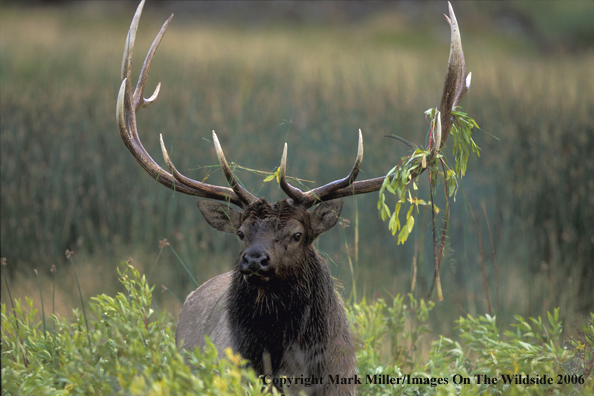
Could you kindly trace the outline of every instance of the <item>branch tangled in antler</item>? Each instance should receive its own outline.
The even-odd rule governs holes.
[[[439,174],[444,180],[444,184],[448,190],[446,199],[456,191],[459,179],[464,175],[469,152],[472,150],[478,154],[478,147],[471,138],[471,130],[478,127],[475,121],[464,113],[456,110],[463,98],[470,88],[471,72],[465,77],[465,64],[459,28],[453,9],[448,2],[450,17],[446,16],[451,32],[451,43],[447,74],[445,79],[443,92],[439,109],[433,108],[426,111],[429,125],[429,131],[428,148],[424,149],[418,148],[411,154],[402,158],[399,164],[393,167],[384,178],[380,190],[378,206],[382,220],[389,220],[389,228],[394,235],[398,232],[398,243],[404,243],[407,239],[414,226],[413,208],[419,205],[434,205],[432,201],[426,202],[410,193],[410,185],[416,191],[417,187],[415,181],[425,170],[430,169],[431,188],[433,188]],[[455,135],[454,154],[456,161],[456,173],[449,169],[441,152],[451,134]],[[397,196],[398,201],[392,213],[386,203],[385,191]],[[404,225],[400,222],[399,213],[402,206],[408,200],[410,204]],[[443,172],[439,173],[438,164],[441,164]]]

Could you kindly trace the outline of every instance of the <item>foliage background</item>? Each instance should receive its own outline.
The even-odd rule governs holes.
[[[274,171],[286,140],[289,146],[288,173],[321,184],[343,176],[350,169],[356,150],[357,129],[363,129],[366,154],[360,179],[383,175],[409,150],[384,134],[395,134],[422,145],[428,128],[422,112],[439,102],[448,54],[449,29],[441,14],[447,11],[445,3],[352,5],[239,2],[216,6],[148,2],[139,29],[133,69],[137,72],[153,37],[172,10],[177,12],[154,61],[147,92],[160,80],[163,85],[158,103],[139,115],[139,129],[145,146],[159,163],[158,133],[162,133],[177,167],[193,178],[225,185],[219,171],[205,167],[216,163],[209,132],[215,128],[229,160],[252,169]],[[85,296],[117,291],[115,264],[131,256],[148,272],[159,252],[158,241],[167,237],[199,283],[230,268],[240,248],[234,237],[214,232],[195,209],[195,198],[172,193],[148,178],[121,144],[114,118],[123,43],[136,4],[115,2],[0,4],[1,256],[6,257],[14,296],[37,295],[33,267],[41,271],[44,296],[51,295],[51,265],[57,266],[56,312],[68,315],[76,300],[73,275],[66,265],[65,249],[75,250]],[[564,323],[581,322],[594,307],[590,286],[594,280],[594,158],[594,35],[590,22],[594,16],[592,3],[454,3],[461,29],[468,70],[473,72],[473,85],[462,106],[491,135],[474,132],[482,157],[473,159],[452,209],[447,255],[441,270],[445,299],[430,316],[431,332],[450,336],[453,317],[488,311],[480,268],[481,254],[469,207],[479,217],[484,203],[493,236],[499,274],[496,278],[485,218],[480,227],[493,313],[507,324],[515,314],[535,316],[560,305]],[[410,292],[417,264],[414,295],[425,296],[433,274],[429,217],[418,223],[410,242],[401,247],[378,218],[375,193],[347,200],[343,214],[352,226],[332,230],[319,241],[319,248],[329,256],[331,270],[351,295],[354,274],[359,298]],[[172,251],[165,248],[152,279],[183,299],[194,287]],[[252,191],[273,201],[283,197],[274,183],[263,183],[264,176],[242,171],[239,177]],[[176,317],[181,305],[169,295],[156,292],[156,303]],[[425,178],[419,194],[428,195]]]

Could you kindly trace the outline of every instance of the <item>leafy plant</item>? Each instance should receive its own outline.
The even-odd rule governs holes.
[[[480,156],[480,149],[472,138],[472,128],[480,128],[475,120],[462,111],[456,110],[452,111],[453,121],[451,133],[454,137],[453,152],[455,160],[455,172],[448,166],[445,157],[439,153],[432,157],[433,132],[438,113],[437,109],[431,108],[425,112],[430,126],[429,137],[430,144],[427,149],[416,148],[412,154],[402,157],[400,163],[394,167],[387,173],[380,191],[377,205],[382,221],[389,219],[388,227],[394,236],[398,232],[398,244],[404,243],[407,239],[414,226],[413,209],[418,206],[431,204],[439,213],[439,208],[435,207],[434,200],[427,201],[417,198],[416,192],[418,188],[416,180],[425,170],[429,170],[432,191],[439,176],[443,181],[446,188],[446,201],[453,195],[454,199],[458,186],[458,182],[466,173],[469,155],[471,151]],[[397,202],[392,213],[386,201],[386,191],[396,196]],[[406,214],[406,220],[403,225],[400,220],[400,210],[407,200],[410,205]],[[410,189],[412,185],[413,195]],[[442,164],[441,172],[439,168]]]
[[[428,317],[435,304],[431,301],[417,300],[410,293],[408,296],[409,304],[404,304],[405,297],[401,295],[395,296],[390,306],[385,300],[379,299],[372,303],[368,303],[364,300],[360,303],[353,303],[350,319],[360,347],[357,352],[359,372],[366,372],[380,365],[395,364],[401,367],[410,369],[414,368],[420,357],[418,347],[424,334],[430,333],[427,321]]]
[[[555,309],[554,313],[547,313],[548,324],[541,319],[516,317],[515,332],[507,331],[503,333],[507,341],[502,337],[496,323],[496,318],[488,315],[476,317],[468,316],[457,321],[462,343],[443,337],[433,343],[428,367],[447,374],[450,378],[469,379],[471,386],[457,385],[455,391],[467,394],[509,395],[522,394],[546,395],[555,394],[591,394],[594,390],[594,379],[580,371],[572,368],[578,356],[575,349],[561,347],[559,343],[562,325],[559,319],[559,309]]]
[[[181,352],[175,345],[172,319],[164,312],[157,314],[151,307],[151,290],[144,277],[127,262],[117,272],[126,291],[113,297],[102,295],[93,298],[89,308],[89,331],[82,316],[77,309],[71,322],[51,315],[55,328],[48,326],[45,337],[31,299],[25,301],[15,300],[13,312],[9,315],[6,304],[2,304],[2,395],[88,395],[103,394],[126,395],[251,395],[278,394],[275,389],[265,387],[241,357],[228,350],[220,360],[215,347],[208,339],[205,348]],[[350,318],[355,335],[358,376],[362,383],[356,387],[358,395],[546,395],[591,395],[594,391],[593,365],[594,335],[594,313],[586,325],[580,328],[577,336],[560,343],[562,325],[559,319],[559,309],[547,314],[546,320],[516,316],[515,331],[500,331],[495,317],[487,315],[475,317],[469,315],[457,321],[460,341],[442,337],[432,343],[428,356],[423,353],[421,340],[431,332],[427,320],[435,304],[399,295],[389,303],[382,299],[352,304]],[[526,384],[522,381],[544,379],[553,383]]]
[[[203,351],[196,350],[182,354],[177,348],[172,334],[173,322],[166,313],[156,314],[151,307],[151,289],[137,270],[127,263],[122,263],[124,269],[117,271],[127,292],[113,297],[102,295],[94,298],[90,306],[89,331],[78,310],[74,310],[74,319],[71,324],[52,315],[56,331],[49,331],[46,338],[39,328],[41,323],[36,321],[32,300],[28,299],[24,307],[19,300],[15,301],[14,315],[7,315],[6,305],[2,303],[2,395],[92,395],[99,394],[134,395],[169,395],[190,394],[213,395],[262,395],[264,391],[252,370],[245,368],[245,361],[228,350],[225,358],[219,360],[215,346],[210,342]],[[188,360],[193,366],[187,365],[184,359]]]

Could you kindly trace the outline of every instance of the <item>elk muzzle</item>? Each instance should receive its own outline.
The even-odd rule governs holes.
[[[274,269],[270,266],[271,262],[268,252],[262,246],[252,246],[245,251],[241,256],[239,270],[247,282],[254,285],[260,286],[268,282],[274,273]]]

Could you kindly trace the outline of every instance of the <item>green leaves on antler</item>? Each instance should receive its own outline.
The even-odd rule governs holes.
[[[432,158],[432,148],[435,141],[433,136],[435,121],[438,111],[433,108],[425,112],[430,126],[429,135],[429,146],[425,150],[418,148],[411,154],[402,158],[399,164],[395,166],[387,173],[380,191],[377,205],[382,221],[389,220],[388,226],[393,235],[398,234],[398,245],[405,242],[413,228],[415,220],[413,214],[413,209],[418,206],[431,204],[432,202],[417,198],[416,192],[418,188],[415,179],[428,168],[430,172],[431,188],[433,188],[439,176],[444,183],[447,199],[456,193],[458,186],[458,181],[465,175],[470,151],[475,152],[479,157],[480,149],[471,137],[473,128],[479,128],[475,120],[463,112],[458,110],[452,111],[453,123],[451,133],[454,137],[453,152],[455,160],[455,171],[448,166],[445,157],[439,152]],[[397,202],[392,213],[386,201],[386,191],[396,196]],[[401,222],[399,215],[401,208],[408,202],[410,206],[407,211],[405,221]],[[440,209],[433,205],[437,213]],[[442,164],[441,171],[439,166],[440,162]],[[411,193],[411,184],[413,192]]]
[[[463,112],[454,110],[452,112],[455,122],[453,126],[454,143],[453,148],[453,152],[456,163],[456,173],[461,177],[465,175],[469,156],[471,150],[479,156],[480,156],[480,149],[471,137],[472,128],[480,129],[475,120]]]

